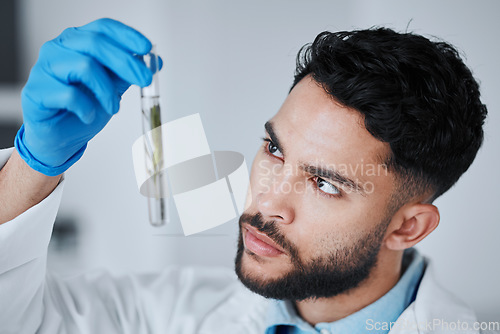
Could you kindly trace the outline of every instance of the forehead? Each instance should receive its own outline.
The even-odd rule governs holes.
[[[363,116],[355,110],[344,106],[336,102],[322,87],[309,77],[305,77],[293,89],[276,115],[270,120],[284,150],[289,158],[297,153],[297,158],[302,161],[317,162],[324,164],[380,164],[385,162],[390,153],[389,145],[380,141],[371,135],[365,128]]]

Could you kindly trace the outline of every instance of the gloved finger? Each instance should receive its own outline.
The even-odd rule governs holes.
[[[132,53],[116,42],[105,35],[91,31],[79,30],[75,28],[66,29],[58,38],[52,41],[61,45],[66,48],[73,50],[92,57],[127,82],[138,85],[143,87],[149,85],[152,79],[152,72],[145,66],[144,62],[136,58]]]
[[[130,87],[130,84],[120,78],[110,71],[109,74],[112,79],[117,90],[117,94],[120,98],[126,90]],[[160,71],[163,66],[163,61],[159,55],[158,57]]]
[[[163,67],[163,60],[159,55],[158,57],[159,69],[160,71]]]
[[[88,124],[92,123],[96,117],[96,113],[101,109],[97,100],[87,92],[83,86],[69,85],[63,83],[41,71],[37,71],[30,75],[30,79],[22,92],[22,103],[24,112],[32,112],[29,116],[30,120],[40,122],[44,122],[56,117],[63,117],[65,112],[70,112],[76,115],[83,123]]]
[[[115,86],[117,91],[117,95],[120,99],[121,97],[125,91],[127,91],[130,86],[131,86],[130,83],[127,82],[122,79],[115,74],[110,71],[108,73],[114,83]]]
[[[86,25],[76,28],[78,30],[82,30],[102,34],[114,41],[128,51],[136,54],[143,55],[147,53],[151,50],[152,46],[151,42],[146,37],[136,30],[118,21],[108,18],[104,18],[92,22]]]
[[[115,114],[119,108],[119,98],[117,94],[117,88],[110,78],[108,72],[99,63],[89,56],[64,48],[57,44],[53,43],[47,43],[42,47],[42,51],[46,56],[51,55],[49,59],[43,59],[41,65],[45,65],[45,69],[47,73],[51,74],[60,81],[69,84],[84,84],[99,102],[104,110],[110,115]]]

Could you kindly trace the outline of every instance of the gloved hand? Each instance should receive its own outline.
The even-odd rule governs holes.
[[[151,48],[151,42],[137,31],[117,21],[109,19],[101,19],[77,28],[68,28],[59,36],[43,45],[40,51],[38,60],[32,69],[28,80],[22,92],[22,103],[24,123],[16,135],[15,146],[21,156],[30,167],[48,176],[55,176],[64,172],[82,156],[89,140],[95,136],[118,110],[122,95],[132,83],[143,87],[151,84],[152,74],[138,55],[147,54]]]

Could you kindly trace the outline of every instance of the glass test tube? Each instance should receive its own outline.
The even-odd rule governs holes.
[[[146,65],[153,73],[153,79],[151,85],[141,89],[142,119],[146,169],[148,173],[149,178],[146,182],[149,219],[151,224],[155,226],[160,226],[169,222],[169,206],[167,187],[167,178],[164,168],[164,149],[162,141],[161,123],[161,111],[159,101],[159,87],[157,75],[159,70],[159,62],[154,45],[149,54],[145,55],[143,58]],[[151,135],[146,134],[151,131]]]

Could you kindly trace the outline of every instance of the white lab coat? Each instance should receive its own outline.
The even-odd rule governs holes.
[[[64,179],[46,199],[14,219],[0,226],[0,334],[22,334],[26,333],[51,334],[57,333],[79,334],[148,333],[165,334],[264,333],[264,320],[268,308],[273,302],[251,292],[241,285],[231,269],[214,268],[170,267],[155,275],[133,275],[114,277],[103,271],[63,280],[46,273],[46,254],[52,228],[63,190]],[[401,315],[391,333],[452,333],[436,327],[434,331],[416,329],[418,323],[421,329],[436,319],[449,322],[468,322],[471,328],[476,319],[473,311],[444,289],[434,280],[432,264],[428,264],[415,300]],[[4,164],[12,150],[0,151],[0,167]],[[459,333],[478,333],[478,331],[470,330]]]

